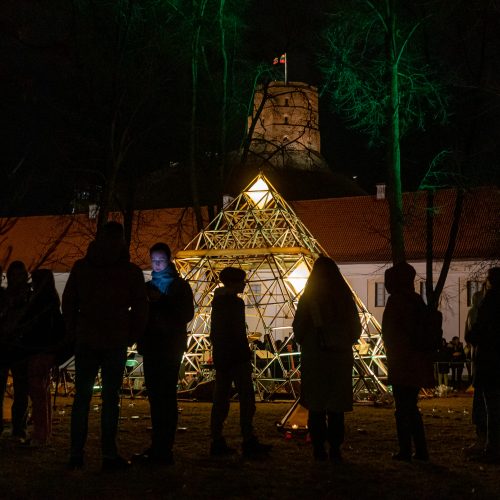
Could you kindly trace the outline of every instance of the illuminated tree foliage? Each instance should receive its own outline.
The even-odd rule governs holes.
[[[393,0],[358,0],[345,3],[331,14],[325,36],[325,50],[320,60],[326,80],[322,92],[329,95],[336,110],[346,117],[350,126],[367,134],[372,144],[383,144],[386,150],[387,172],[387,191],[390,210],[390,222],[392,255],[393,263],[405,260],[403,229],[400,144],[402,135],[411,127],[423,127],[427,118],[444,120],[446,116],[443,88],[438,82],[432,69],[424,63],[419,44],[415,40],[415,34],[425,19],[420,19],[416,13],[408,9],[401,12],[406,3]]]

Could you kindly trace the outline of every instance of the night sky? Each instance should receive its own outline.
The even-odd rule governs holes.
[[[185,165],[189,157],[191,106],[191,81],[190,50],[193,34],[192,2],[183,2],[178,19],[165,5],[158,11],[160,3],[146,0],[139,5],[133,1],[5,0],[0,5],[0,82],[2,127],[1,210],[4,215],[67,212],[98,198],[109,177],[109,163],[117,160],[117,150],[125,145],[117,186],[130,186],[169,164]],[[448,150],[448,160],[459,172],[464,184],[498,183],[500,120],[500,8],[498,2],[457,0],[405,2],[400,15],[402,31],[416,19],[425,19],[412,41],[412,49],[442,82],[446,94],[447,118],[444,123],[430,118],[418,129],[409,129],[401,143],[404,190],[416,189],[435,155]],[[318,86],[320,93],[320,120],[323,154],[333,170],[353,177],[368,192],[374,192],[374,184],[385,180],[385,156],[383,144],[370,144],[370,136],[351,127],[352,123],[323,91],[326,79],[317,62],[327,52],[323,35],[326,28],[336,22],[332,15],[345,3],[351,7],[365,2],[256,0],[247,2],[227,1],[227,11],[234,15],[227,33],[231,70],[227,149],[236,149],[241,143],[252,82],[258,68],[268,66],[261,78],[279,79],[282,68],[272,68],[272,58],[287,52],[289,81],[302,81]],[[208,5],[201,31],[202,56],[199,68],[197,155],[203,167],[210,174],[212,153],[220,148],[218,121],[220,115],[222,70],[215,13],[218,3],[212,0]]]

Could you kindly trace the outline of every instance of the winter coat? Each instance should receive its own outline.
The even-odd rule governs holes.
[[[352,410],[353,397],[352,393],[353,345],[360,336],[361,330],[359,315],[353,299],[347,307],[337,308],[335,303],[328,299],[316,299],[304,293],[299,300],[293,323],[293,327],[295,339],[301,346],[301,403],[311,411],[320,411],[343,412]]]
[[[143,336],[138,340],[138,351],[146,356],[153,353],[161,353],[162,359],[176,361],[186,349],[187,341],[187,323],[192,319],[194,314],[193,295],[190,285],[175,272],[175,277],[166,293],[161,293],[150,280],[146,284],[149,300],[149,311],[147,325]]]
[[[26,330],[23,336],[22,345],[28,354],[51,353],[55,354],[63,342],[65,335],[64,321],[58,303],[40,297],[34,296],[27,308],[25,320],[26,326]]]
[[[492,289],[487,291],[479,307],[477,320],[465,336],[465,340],[473,346],[475,351],[473,382],[475,387],[496,388],[500,387],[500,327],[498,323],[498,313],[500,310],[500,290]]]
[[[22,340],[26,331],[25,324],[25,317],[31,295],[31,289],[27,283],[25,286],[18,288],[7,287],[7,289],[2,289],[0,300],[0,347],[2,351],[2,355],[0,358],[0,368],[10,366],[27,357],[22,345]]]
[[[421,350],[417,340],[421,338],[420,330],[422,323],[422,319],[425,315],[426,307],[420,295],[412,290],[397,290],[390,295],[385,308],[382,321],[382,335],[387,354],[388,374],[388,384],[410,387],[434,387],[433,363],[433,351],[426,352]]]
[[[140,268],[129,261],[129,256],[124,244],[112,244],[96,240],[90,244],[86,256],[74,264],[64,290],[62,300],[62,310],[65,321],[67,333],[75,340],[77,346],[82,345],[94,349],[113,349],[122,348],[132,345],[143,332],[146,324],[148,306],[143,273]]]
[[[211,322],[211,330],[210,337],[212,345],[214,368],[219,369],[230,368],[234,366],[251,360],[251,352],[246,334],[245,307],[244,301],[234,293],[227,293],[226,287],[222,287],[215,290],[212,303]]]

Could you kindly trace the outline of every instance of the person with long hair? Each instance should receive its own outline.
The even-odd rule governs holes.
[[[344,440],[344,412],[352,411],[353,395],[352,389],[353,347],[361,333],[361,327],[358,310],[351,290],[333,260],[321,255],[315,262],[303,293],[299,300],[293,324],[295,338],[301,347],[301,403],[309,410],[308,427],[313,447],[314,458],[320,462],[329,458],[324,443],[329,442],[329,456],[332,461],[338,462],[342,461],[341,446]]]
[[[42,446],[47,444],[51,436],[52,422],[50,395],[50,384],[51,370],[56,362],[56,353],[64,338],[64,324],[60,308],[60,299],[55,284],[53,272],[48,269],[37,269],[31,273],[33,293],[29,302],[26,314],[27,329],[22,342],[23,347],[28,355],[28,389],[32,404],[33,431],[31,444],[35,446]]]

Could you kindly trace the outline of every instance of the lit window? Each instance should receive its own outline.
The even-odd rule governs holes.
[[[473,297],[475,293],[481,291],[483,286],[483,282],[479,281],[467,281],[467,306],[470,307],[472,306]]]
[[[386,291],[384,283],[377,282],[376,284],[375,282],[375,306],[378,307],[385,307],[387,301],[388,295]]]

